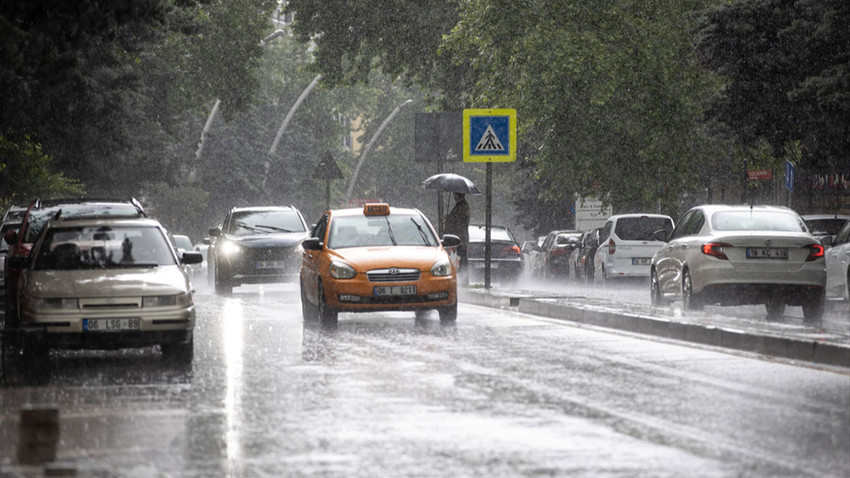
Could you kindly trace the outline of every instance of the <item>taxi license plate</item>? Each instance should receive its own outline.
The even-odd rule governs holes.
[[[417,291],[417,286],[374,286],[374,296],[378,297],[381,296],[401,296],[416,295]]]
[[[284,268],[284,262],[280,261],[256,261],[256,269],[280,269]]]
[[[749,259],[788,259],[788,248],[746,248],[746,257]]]
[[[140,326],[140,318],[109,318],[107,319],[83,319],[83,330],[87,332],[105,332],[129,330],[139,330]]]
[[[632,265],[649,265],[651,261],[651,258],[632,258]]]

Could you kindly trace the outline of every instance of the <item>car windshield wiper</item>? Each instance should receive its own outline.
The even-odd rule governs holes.
[[[277,227],[273,226],[257,224],[255,227],[260,228],[265,228],[280,232],[294,232],[291,230]]]
[[[426,234],[419,223],[417,223],[415,219],[411,216],[410,219],[414,224],[417,228],[426,246],[431,246],[431,244]]]
[[[247,230],[256,232],[257,230],[253,227],[247,225],[243,223],[238,223],[238,222],[234,225],[236,225],[236,227],[242,228]]]
[[[391,224],[387,216],[384,216],[388,226],[388,234],[394,246],[398,245],[394,236]]]

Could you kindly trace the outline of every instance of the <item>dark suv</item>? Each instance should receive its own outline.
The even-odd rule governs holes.
[[[244,284],[270,283],[294,281],[298,278],[302,256],[301,242],[309,237],[308,227],[300,211],[293,206],[272,206],[270,207],[245,207],[233,208],[226,216],[221,226],[209,230],[212,241],[208,251],[208,273],[218,293],[228,294],[232,292],[232,288]]]
[[[6,232],[2,239],[10,246],[5,256],[4,284],[5,290],[5,327],[10,329],[18,325],[17,306],[17,282],[21,272],[21,268],[11,267],[10,260],[14,257],[28,257],[33,246],[47,222],[54,218],[89,218],[98,217],[131,218],[147,217],[145,210],[136,199],[114,199],[71,198],[44,200],[37,199],[30,204],[18,228]]]

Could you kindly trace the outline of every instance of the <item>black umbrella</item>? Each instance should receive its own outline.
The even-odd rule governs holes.
[[[431,176],[422,182],[422,186],[427,189],[466,194],[478,195],[483,194],[472,181],[462,176],[451,173],[442,173]]]

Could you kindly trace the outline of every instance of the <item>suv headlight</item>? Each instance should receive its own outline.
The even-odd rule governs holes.
[[[241,251],[241,247],[237,243],[230,241],[226,241],[221,244],[221,249],[224,254],[229,256],[239,254]]]
[[[442,277],[451,275],[452,271],[452,267],[450,261],[447,259],[442,259],[434,264],[431,269],[431,274],[436,277]]]
[[[355,277],[356,271],[350,266],[344,263],[336,261],[334,261],[330,264],[329,271],[332,278],[339,279],[350,279]]]

